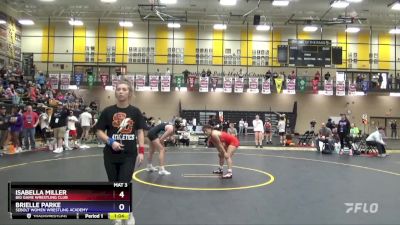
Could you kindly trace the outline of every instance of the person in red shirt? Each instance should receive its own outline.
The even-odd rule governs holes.
[[[204,125],[202,130],[208,138],[209,142],[210,142],[216,147],[219,152],[219,168],[212,173],[217,174],[223,174],[223,169],[224,161],[226,160],[228,167],[227,173],[222,176],[223,179],[229,179],[233,177],[232,167],[233,163],[232,158],[233,154],[240,144],[239,140],[234,136],[222,131],[214,130],[211,125]]]
[[[37,114],[37,113],[32,111],[32,106],[28,105],[26,108],[26,112],[23,113],[23,128],[24,140],[25,148],[26,150],[35,149],[35,129],[39,122],[39,118]]]

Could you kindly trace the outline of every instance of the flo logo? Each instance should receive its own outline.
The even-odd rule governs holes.
[[[370,214],[374,214],[378,212],[379,207],[378,203],[370,203],[372,204],[364,203],[344,203],[347,207],[346,214],[352,213],[356,214],[359,213]]]

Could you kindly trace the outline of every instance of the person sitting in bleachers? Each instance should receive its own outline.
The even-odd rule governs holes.
[[[330,128],[326,127],[325,123],[321,123],[321,129],[319,130],[318,137],[316,140],[316,147],[318,152],[323,151],[328,151],[332,152],[333,150],[334,143],[333,136],[332,132]]]
[[[368,145],[375,146],[378,150],[379,152],[378,157],[385,157],[387,156],[385,147],[386,143],[383,141],[384,129],[383,127],[379,127],[378,130],[370,134],[366,139],[367,146]]]

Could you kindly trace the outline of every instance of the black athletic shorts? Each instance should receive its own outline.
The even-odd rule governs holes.
[[[159,138],[158,135],[158,134],[152,132],[148,132],[147,136],[150,140],[151,141],[155,140],[155,139]]]

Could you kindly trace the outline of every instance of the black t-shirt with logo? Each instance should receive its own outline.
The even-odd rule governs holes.
[[[69,115],[69,114],[68,110],[63,108],[64,109],[58,109],[54,112],[53,113],[51,117],[50,126],[52,129],[57,128],[63,127],[67,126],[67,119]]]
[[[105,131],[108,137],[112,137],[116,141],[123,144],[124,150],[119,151],[115,151],[108,145],[106,145],[103,151],[105,157],[109,157],[113,160],[120,160],[127,157],[137,157],[137,130],[145,128],[145,122],[142,115],[141,111],[137,108],[131,105],[126,108],[119,108],[115,105],[107,107],[103,110],[100,116],[96,125],[96,130],[100,130]]]

